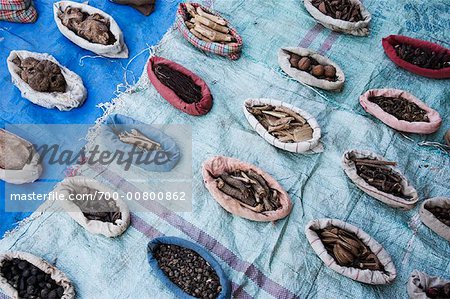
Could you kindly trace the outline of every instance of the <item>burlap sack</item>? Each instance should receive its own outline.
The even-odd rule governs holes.
[[[54,57],[46,53],[40,53],[25,51],[11,51],[11,52],[7,59],[7,66],[12,78],[12,81],[21,92],[22,97],[26,98],[35,104],[49,109],[56,108],[62,111],[67,111],[80,106],[83,104],[87,96],[87,91],[83,84],[81,77],[60,64]],[[67,84],[65,92],[40,92],[33,89],[23,80],[18,73],[20,69],[13,61],[17,56],[22,60],[28,57],[31,57],[40,60],[47,60],[51,61],[59,66]]]
[[[78,188],[85,186],[102,192],[108,196],[113,200],[114,190],[111,189],[90,178],[81,176],[76,176],[74,177],[69,177],[60,182],[52,192],[56,193],[58,200],[69,215],[79,224],[92,234],[100,234],[109,237],[117,237],[126,231],[130,223],[130,213],[127,204],[119,198],[115,198],[115,202],[121,213],[122,214],[121,219],[117,220],[115,224],[96,220],[88,220],[81,211],[81,210],[73,201],[69,199],[69,194],[74,194]]]
[[[354,280],[365,283],[374,285],[391,284],[396,277],[396,269],[387,251],[376,241],[369,235],[357,227],[337,219],[316,219],[309,222],[306,226],[305,230],[306,236],[311,246],[318,256],[324,263],[327,267],[337,272]],[[333,257],[328,253],[315,230],[322,229],[332,225],[353,233],[377,256],[380,262],[384,266],[384,271],[363,270],[351,267],[343,267],[337,264]]]
[[[64,293],[61,299],[71,299],[75,298],[75,292],[71,282],[67,276],[57,268],[46,261],[40,258],[29,253],[23,252],[13,251],[0,254],[0,268],[5,260],[10,260],[16,258],[20,259],[25,260],[32,264],[47,274],[50,274],[52,279],[60,286],[64,287]],[[2,277],[0,273],[0,289],[8,296],[14,299],[19,299],[18,292],[16,289],[7,282],[6,278]]]
[[[292,210],[292,203],[288,194],[278,182],[272,177],[254,165],[232,158],[221,156],[216,156],[204,162],[202,166],[202,172],[204,183],[206,187],[213,197],[224,209],[233,214],[250,220],[262,222],[273,221],[286,217]],[[242,206],[239,201],[227,195],[218,189],[214,178],[225,172],[230,172],[236,170],[251,170],[257,173],[263,177],[271,189],[277,189],[279,198],[282,207],[275,211],[269,211],[258,213]]]
[[[320,142],[321,134],[321,130],[315,118],[305,111],[298,108],[285,102],[272,99],[259,98],[257,99],[247,99],[244,103],[243,111],[252,128],[263,138],[269,143],[278,148],[288,151],[298,153],[318,153],[323,151],[323,146]],[[302,116],[306,120],[313,130],[313,137],[309,140],[293,143],[289,143],[281,141],[277,138],[269,133],[246,108],[247,105],[260,105],[265,104],[276,106],[282,106],[290,109]]]
[[[385,158],[369,151],[359,150],[349,150],[344,153],[342,162],[342,166],[346,174],[357,187],[369,195],[390,206],[395,208],[399,208],[405,210],[413,209],[419,198],[417,192],[414,187],[410,185],[406,177],[398,170],[392,166],[388,166],[397,174],[402,178],[402,184],[405,196],[413,197],[409,200],[401,198],[392,194],[385,193],[370,185],[362,178],[357,173],[355,163],[349,159],[349,155],[353,155],[357,158],[373,158],[379,160],[385,161]]]
[[[425,290],[431,287],[441,286],[445,284],[450,283],[450,280],[446,280],[435,276],[430,276],[424,273],[417,270],[414,270],[411,274],[407,287],[408,296],[412,299],[426,299],[430,298],[426,295]]]
[[[341,91],[343,87],[345,79],[345,76],[342,70],[336,63],[312,50],[304,48],[298,47],[286,47],[280,49],[278,55],[278,63],[281,69],[287,74],[296,80],[304,84],[311,86],[317,87],[325,90],[336,91]],[[331,65],[336,68],[336,72],[337,80],[333,82],[322,79],[317,78],[307,72],[299,70],[299,69],[292,67],[289,61],[290,55],[287,53],[289,52],[303,56],[309,56],[313,58],[321,64],[327,65]]]
[[[430,212],[427,208],[439,207],[443,207],[450,208],[450,198],[442,197],[432,198],[428,199],[421,204],[420,213],[421,221],[428,227],[436,233],[445,239],[450,242],[450,226],[449,226],[442,222]]]
[[[111,16],[104,12],[85,3],[79,3],[71,1],[61,1],[53,4],[54,19],[60,32],[71,41],[82,48],[89,50],[99,55],[112,58],[128,58],[128,49],[124,41],[122,32],[115,20]],[[58,15],[67,8],[66,7],[80,8],[84,12],[91,14],[97,13],[108,19],[110,23],[110,30],[117,41],[111,45],[104,45],[90,42],[87,40],[77,35],[66,27],[62,23]]]
[[[432,109],[416,97],[406,91],[395,89],[373,89],[366,92],[360,96],[360,104],[366,111],[376,117],[389,126],[399,131],[411,133],[426,134],[430,134],[436,132],[440,126],[442,121],[438,112]],[[377,96],[394,97],[401,97],[417,105],[422,109],[426,111],[429,122],[411,122],[397,119],[396,117],[386,112],[377,105],[369,100],[369,98]]]
[[[21,184],[33,182],[39,178],[42,172],[42,167],[40,163],[40,156],[36,151],[33,145],[29,142],[3,129],[0,129],[0,152],[2,164],[5,163],[5,169],[0,168],[0,179],[12,184]]]
[[[350,2],[358,4],[360,8],[361,13],[363,20],[356,22],[351,22],[333,18],[324,14],[314,6],[311,4],[312,0],[304,0],[304,4],[306,9],[317,22],[330,29],[334,31],[341,32],[357,36],[367,36],[369,33],[369,24],[371,20],[371,15],[367,9],[363,5],[360,0],[350,0]]]

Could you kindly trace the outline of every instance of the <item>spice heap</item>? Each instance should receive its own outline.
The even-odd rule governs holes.
[[[160,63],[153,66],[153,70],[156,76],[160,82],[175,92],[175,94],[185,102],[185,103],[190,104],[199,102],[202,98],[201,87],[195,84],[195,82],[188,76],[178,71],[173,69],[169,66],[165,64]]]
[[[399,120],[404,120],[410,122],[429,122],[426,111],[421,108],[416,104],[404,98],[400,97],[392,97],[377,96],[373,97],[369,97],[369,101],[377,105],[384,111],[394,116]]]
[[[52,299],[61,298],[64,293],[64,288],[60,286],[52,279],[50,274],[47,274],[32,264],[25,260],[15,258],[10,260],[4,260],[0,270],[1,274],[13,288],[17,290],[20,298],[27,299],[43,298]]]
[[[292,67],[308,73],[319,79],[324,79],[329,81],[333,81],[333,82],[337,80],[336,73],[336,68],[331,65],[323,65],[321,64],[313,58],[308,56],[301,56],[294,53],[289,53],[290,57],[289,61]]]
[[[212,14],[205,12],[199,5],[196,10],[193,5],[187,2],[185,6],[185,11],[186,15],[192,17],[184,22],[192,34],[198,38],[206,42],[216,42],[224,44],[231,43],[236,41],[234,37],[230,33],[230,29],[228,26],[228,22],[222,18]]]
[[[108,19],[97,13],[91,14],[84,12],[79,8],[67,7],[64,11],[60,13],[58,17],[59,17],[63,25],[76,34],[84,39],[88,40],[90,42],[105,45],[111,45],[115,43],[116,39],[113,34],[110,30],[110,23]]]
[[[102,194],[97,190],[89,188],[90,187],[82,186],[77,194],[77,198],[81,197],[81,199],[72,201],[80,208],[84,216],[89,220],[98,220],[98,221],[114,223],[122,217],[120,210],[113,199],[106,200],[105,198],[109,194]]]
[[[440,221],[450,227],[450,206],[446,206],[448,207],[424,207],[429,211]]]
[[[335,260],[340,266],[357,268],[359,269],[363,269],[384,271],[384,268],[375,254],[354,234],[343,229],[334,226],[330,226],[316,231],[325,247],[327,251]]]
[[[361,15],[360,7],[357,3],[353,3],[349,0],[314,0],[310,3],[315,7],[322,13],[335,19],[339,19],[345,21],[353,22],[357,22],[363,20],[362,13]]]
[[[121,132],[118,136],[121,141],[128,144],[134,145],[138,148],[143,151],[149,151],[160,150],[161,148],[161,144],[154,141],[149,138],[137,130],[132,128],[130,132],[125,131]]]
[[[53,62],[48,60],[38,60],[32,57],[28,57],[22,60],[17,56],[12,62],[17,65],[19,69],[18,74],[33,90],[40,92],[65,92],[67,84],[64,77],[61,72],[61,68]]]
[[[243,171],[238,170],[230,173],[224,173],[216,178],[217,188],[229,196],[239,201],[242,206],[258,213],[266,211],[273,211],[282,207],[278,197],[278,191],[270,188],[264,178],[253,170]]]
[[[207,299],[216,298],[220,293],[222,289],[219,278],[214,270],[199,254],[192,250],[175,245],[163,244],[159,244],[153,251],[154,256],[157,261],[160,268],[170,280],[188,294],[194,297]]]
[[[304,118],[297,113],[288,108],[282,106],[262,105],[253,105],[247,104],[246,107],[247,111],[252,114],[271,135],[283,142],[290,143],[299,142],[312,139],[313,130]]]
[[[450,298],[450,283],[447,283],[447,284],[439,286],[433,287],[431,287],[425,290],[425,292],[428,298],[434,298],[443,299]]]
[[[423,68],[432,69],[440,69],[450,67],[450,55],[446,51],[436,52],[423,48],[415,47],[411,45],[407,44],[396,44],[394,48],[398,56],[402,59],[410,63],[418,66]]]

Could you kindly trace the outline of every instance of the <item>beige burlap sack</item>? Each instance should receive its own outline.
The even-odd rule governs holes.
[[[66,275],[54,266],[42,259],[36,256],[29,253],[23,252],[13,251],[0,254],[0,268],[5,260],[10,260],[15,258],[27,261],[35,266],[47,274],[50,274],[52,279],[56,282],[56,284],[64,288],[64,293],[61,299],[71,299],[75,298],[75,292],[71,282]],[[14,299],[19,299],[18,291],[11,285],[7,282],[6,278],[2,277],[0,273],[0,289],[8,296]]]
[[[450,280],[446,280],[435,276],[430,276],[425,273],[421,272],[415,269],[411,274],[407,287],[408,296],[412,299],[427,299],[429,298],[424,291],[431,287],[437,287],[446,284],[450,283]]]
[[[337,272],[354,280],[368,284],[379,285],[392,283],[396,276],[396,269],[389,255],[383,247],[369,235],[357,227],[337,219],[317,219],[309,222],[306,226],[305,230],[306,236],[311,246],[318,256],[324,263],[327,267]],[[325,228],[329,226],[334,226],[355,234],[378,258],[380,262],[384,267],[384,271],[375,271],[366,269],[364,270],[351,267],[344,267],[339,265],[332,256],[328,253],[316,231],[317,230]]]
[[[436,233],[445,239],[450,242],[450,226],[449,226],[442,222],[432,213],[427,208],[442,207],[450,208],[450,198],[440,197],[435,198],[430,198],[423,202],[420,209],[420,213],[421,221],[428,227]]]

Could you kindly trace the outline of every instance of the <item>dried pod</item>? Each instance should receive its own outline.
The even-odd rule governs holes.
[[[324,75],[325,70],[323,65],[316,65],[312,67],[311,74],[316,77],[320,77]]]
[[[303,71],[308,71],[310,69],[311,63],[310,59],[307,57],[303,57],[299,60],[298,64],[298,68]],[[290,56],[295,55],[297,54],[293,54]]]
[[[354,184],[363,191],[369,195],[392,207],[407,210],[412,209],[419,199],[417,192],[409,183],[405,176],[383,157],[369,151],[355,150],[349,150],[343,154],[342,166],[346,174]],[[384,176],[387,178],[382,182],[375,181],[373,175],[368,176],[366,171],[361,171],[360,165],[367,167],[374,166],[377,162],[383,169]],[[364,163],[364,160],[369,160],[368,163]],[[368,172],[372,171],[369,167]]]
[[[325,65],[327,66],[324,66],[324,75],[329,78],[334,78],[336,75],[336,70],[333,66],[329,65]]]
[[[429,107],[423,102],[411,94],[403,90],[391,89],[371,89],[360,96],[360,104],[367,112],[373,115],[389,126],[399,131],[411,133],[426,134],[430,134],[436,132],[440,126],[442,121],[438,112]],[[396,103],[393,104],[391,109],[384,109],[395,112],[390,114],[374,101],[370,100],[375,97],[400,98],[412,103],[409,105],[404,105],[400,106]],[[420,110],[423,110],[423,121],[409,121],[397,118],[397,117],[406,118],[418,117],[417,113],[421,114]],[[414,117],[410,111],[411,116],[408,117],[408,109],[413,109],[409,106],[416,106],[419,112],[416,112]],[[396,114],[397,111],[402,117]],[[406,109],[398,109],[404,107]]]
[[[81,176],[75,176],[66,178],[56,186],[52,193],[58,194],[59,201],[66,212],[79,224],[92,234],[100,234],[109,237],[116,237],[122,234],[128,227],[130,223],[130,213],[127,204],[119,198],[114,198],[114,191],[111,189],[101,184],[96,180]],[[103,198],[109,198],[115,204],[110,206],[104,204],[91,206],[89,202],[99,200],[108,201]],[[78,200],[74,201],[72,197],[76,197]],[[116,212],[120,212],[119,216]],[[103,194],[99,197],[97,196]]]
[[[337,219],[317,219],[309,222],[306,226],[305,231],[308,241],[317,255],[324,263],[328,267],[337,272],[354,280],[373,285],[390,284],[396,277],[396,270],[389,255],[381,245],[366,233],[357,227]],[[364,255],[361,251],[352,248],[351,250],[345,247],[341,241],[334,244],[324,244],[322,237],[323,231],[335,231],[339,235],[350,236],[362,244],[368,251],[372,253],[372,257]]]
[[[450,279],[446,279],[435,276],[431,276],[418,270],[414,270],[411,274],[408,282],[407,289],[408,294],[411,299],[439,298],[450,298],[450,294],[449,290],[450,284]]]
[[[437,197],[428,199],[421,205],[420,213],[421,221],[428,227],[440,236],[450,242],[450,198],[442,197]]]

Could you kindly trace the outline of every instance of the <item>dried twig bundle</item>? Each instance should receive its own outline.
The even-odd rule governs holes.
[[[428,112],[421,108],[416,104],[400,96],[396,97],[378,96],[369,97],[369,101],[370,101],[376,104],[384,111],[394,116],[399,120],[404,120],[410,122],[429,122],[428,115],[427,117]]]

